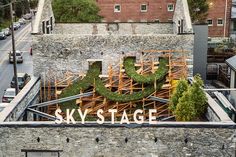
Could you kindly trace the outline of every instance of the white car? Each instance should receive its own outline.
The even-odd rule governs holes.
[[[23,63],[23,53],[21,51],[17,50],[16,51],[16,62],[19,63]],[[12,50],[9,54],[9,62],[11,63],[15,62],[13,60],[13,53]]]
[[[19,25],[22,25],[26,24],[26,23],[25,19],[22,18],[17,21],[21,24]]]
[[[16,95],[15,88],[7,88],[4,92],[4,94],[2,98],[2,102],[5,103],[9,103],[13,100]]]

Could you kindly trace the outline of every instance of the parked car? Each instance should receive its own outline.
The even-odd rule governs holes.
[[[13,24],[13,28],[14,26],[17,27],[18,30],[21,26],[19,22],[14,22]]]
[[[21,52],[22,51],[16,50],[15,54],[16,52],[16,62],[19,63],[23,63],[23,53]],[[13,57],[13,53],[12,50],[9,54],[9,62],[12,63],[14,62]]]
[[[6,36],[10,36],[11,34],[11,30],[8,28],[4,28],[6,29],[2,29],[2,32],[4,32]]]
[[[30,20],[32,17],[33,16],[29,13],[24,15],[23,14],[23,18],[26,20]]]
[[[13,100],[16,95],[16,93],[15,88],[7,88],[4,92],[4,94],[2,98],[2,102],[5,103],[9,103]]]
[[[19,89],[21,89],[29,82],[31,78],[30,75],[29,75],[26,73],[17,73],[18,83]],[[11,87],[14,88],[15,86],[15,77],[13,77],[11,83]]]
[[[26,22],[24,18],[22,18],[17,21],[21,24],[19,25],[22,25],[26,24]]]
[[[18,30],[19,27],[18,26],[16,23],[13,23],[13,30]],[[11,30],[11,25],[9,27]]]
[[[0,39],[3,40],[7,38],[7,37],[4,32],[0,32]]]

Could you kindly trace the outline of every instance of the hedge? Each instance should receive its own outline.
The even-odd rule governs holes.
[[[93,86],[94,79],[99,77],[100,72],[101,64],[100,62],[96,62],[92,64],[88,71],[86,76],[81,80],[79,80],[75,81],[75,82],[64,89],[61,94],[60,97],[61,98],[67,97],[79,94],[81,90],[87,90],[92,84]],[[71,108],[77,108],[76,101],[77,100],[70,100],[72,101],[65,102],[60,105],[61,108],[64,112],[64,109]]]
[[[165,79],[161,80],[157,85],[156,89],[155,90],[154,85],[150,85],[146,87],[145,88],[143,91],[132,93],[134,94],[121,94],[114,92],[111,91],[104,86],[102,80],[98,78],[98,79],[95,80],[95,88],[96,92],[108,99],[112,101],[119,102],[125,102],[136,101],[141,99],[147,97],[156,91],[160,90],[165,81]]]
[[[161,58],[158,70],[154,71],[156,72],[147,76],[138,74],[136,71],[135,66],[135,57],[126,57],[124,60],[124,66],[126,74],[135,81],[139,83],[143,83],[150,84],[156,81],[162,80],[168,72],[168,67],[166,66],[168,63],[168,59],[164,58]]]

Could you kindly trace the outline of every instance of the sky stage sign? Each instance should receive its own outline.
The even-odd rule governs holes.
[[[61,109],[57,109],[55,112],[55,114],[56,118],[55,123],[60,124],[65,122],[68,124],[75,124],[77,123],[74,118],[73,115],[77,114],[80,116],[82,125],[83,124],[87,123],[86,122],[85,120],[89,110],[87,109],[83,112],[82,113],[81,109],[71,109],[73,110],[67,109],[65,114],[66,116],[66,120],[64,120],[62,115],[62,111]],[[117,123],[122,124],[130,124],[130,121],[127,114],[125,110],[124,110],[122,115],[120,121],[115,121],[115,114],[117,113],[117,109],[109,109],[108,112],[109,112],[111,116],[110,119],[110,123],[113,124]],[[138,109],[133,112],[133,119],[132,123],[141,124],[142,124],[147,121],[144,121],[144,115],[143,110],[139,109]],[[148,119],[148,123],[151,124],[157,124],[156,116],[153,115],[158,112],[157,111],[156,109],[149,109]],[[97,112],[97,118],[96,122],[99,124],[103,124],[105,122],[105,118],[103,115],[104,111],[101,109],[100,108]]]

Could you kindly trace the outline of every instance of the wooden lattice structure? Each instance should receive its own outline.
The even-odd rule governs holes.
[[[167,78],[166,76],[166,81],[161,90],[150,95],[156,97],[164,99],[169,99],[173,90],[175,87],[175,81],[187,77],[187,71],[188,71],[186,62],[187,58],[187,52],[183,50],[179,51],[175,50],[148,50],[141,52],[140,58],[136,58],[136,63],[137,73],[144,75],[154,73],[158,68],[159,63],[158,60],[159,57],[169,57],[169,65],[168,63],[169,70]],[[92,87],[89,91],[93,91],[93,95],[89,97],[84,97],[76,100],[76,104],[83,110],[88,109],[90,116],[96,116],[98,110],[103,108],[104,114],[103,112],[104,117],[110,117],[109,109],[116,109],[119,111],[116,115],[117,118],[121,117],[124,110],[126,110],[127,116],[132,117],[133,115],[133,111],[137,109],[142,109],[144,112],[144,116],[148,116],[146,111],[149,109],[157,109],[156,117],[165,117],[172,116],[168,108],[168,103],[150,100],[149,97],[136,101],[132,102],[120,103],[107,100],[105,97],[98,95]],[[112,91],[117,92],[121,94],[131,94],[134,92],[144,90],[144,86],[134,82],[133,80],[126,75],[125,70],[123,66],[123,61],[120,61],[120,64],[116,67],[108,66],[108,75],[103,77],[103,81],[104,85]],[[74,74],[69,72],[65,74],[65,78],[61,80],[57,80],[56,78],[53,86],[54,90],[54,99],[58,98],[62,90],[72,83],[74,80],[85,75]],[[58,105],[50,105],[47,110],[48,114],[53,114]],[[49,95],[49,92],[43,94]],[[114,70],[118,68],[120,70]]]

